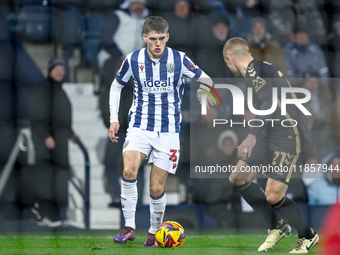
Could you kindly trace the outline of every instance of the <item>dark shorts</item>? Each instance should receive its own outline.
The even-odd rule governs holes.
[[[254,147],[252,151],[251,157],[248,157],[243,161],[249,165],[253,171],[256,171],[275,180],[288,184],[291,178],[296,178],[301,177],[300,165],[302,165],[304,161],[303,157],[303,153],[296,153],[296,149],[292,150],[293,146],[278,146],[271,143],[268,139],[264,137],[258,138]]]

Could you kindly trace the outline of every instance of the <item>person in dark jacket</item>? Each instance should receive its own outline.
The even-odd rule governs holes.
[[[33,141],[36,153],[36,165],[27,167],[27,171],[23,171],[23,202],[27,205],[35,205],[32,210],[43,223],[47,221],[54,221],[66,219],[66,211],[68,204],[68,182],[70,175],[68,140],[76,137],[72,129],[72,111],[70,101],[62,87],[65,71],[64,61],[58,58],[54,58],[48,62],[48,77],[34,88],[31,100],[30,117]]]
[[[251,20],[250,24],[251,28],[251,32],[248,37],[247,40],[249,47],[250,51],[252,55],[256,60],[267,61],[273,65],[277,68],[286,76],[286,68],[283,50],[280,45],[277,41],[272,39],[270,34],[267,31],[266,24],[266,20],[261,17],[256,17]]]
[[[324,54],[318,44],[312,42],[309,35],[308,31],[309,27],[307,23],[300,22],[296,27],[292,36],[292,42],[285,45],[283,49],[286,67],[287,69],[287,74],[290,79],[291,85],[295,82],[294,78],[302,78],[305,73],[312,71],[317,72],[321,79],[323,83],[327,83],[327,79],[329,78],[329,71],[326,62]]]
[[[195,61],[210,77],[219,78],[233,77],[232,73],[226,66],[222,55],[221,54],[224,44],[229,38],[229,18],[222,14],[216,13],[213,17],[209,18],[209,17],[203,15],[197,16],[195,27],[194,45],[195,47]]]

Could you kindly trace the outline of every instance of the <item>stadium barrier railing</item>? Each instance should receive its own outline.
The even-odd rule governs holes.
[[[27,165],[35,165],[35,150],[33,142],[30,128],[22,128],[19,133],[10,155],[0,175],[0,197],[1,197],[13,169],[13,167],[21,151],[27,152]],[[73,139],[79,147],[82,152],[84,156],[85,166],[85,181],[84,188],[74,182],[71,177],[70,179],[72,184],[82,197],[84,201],[84,225],[86,229],[90,229],[90,163],[88,151],[78,136]]]

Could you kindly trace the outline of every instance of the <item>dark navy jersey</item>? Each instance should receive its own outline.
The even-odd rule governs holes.
[[[281,88],[286,87],[290,87],[290,83],[277,68],[267,62],[252,60],[248,66],[246,74],[247,86],[253,88],[253,104],[255,109],[262,110],[267,110],[272,107],[273,99],[273,88],[277,88],[277,105],[276,109],[272,114],[266,115],[260,115],[256,116],[256,119],[261,119],[264,124],[262,127],[252,127],[250,133],[260,138],[262,134],[267,136],[271,144],[286,148],[289,150],[294,150],[296,154],[307,150],[311,142],[311,133],[307,122],[305,116],[297,106],[293,104],[287,104],[285,115],[281,115]],[[287,93],[286,98],[291,99],[296,98],[295,93]]]

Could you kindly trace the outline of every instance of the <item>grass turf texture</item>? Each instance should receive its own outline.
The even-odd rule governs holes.
[[[0,254],[12,255],[25,254],[42,254],[46,255],[61,254],[74,255],[87,254],[117,254],[121,255],[126,254],[136,254],[140,255],[147,254],[212,254],[234,254],[238,255],[247,254],[258,254],[257,249],[264,241],[266,237],[265,230],[248,231],[214,230],[186,231],[186,239],[182,247],[178,248],[141,248],[147,236],[146,231],[137,231],[135,240],[132,242],[128,241],[126,245],[114,243],[112,238],[120,231],[93,231],[54,231],[50,232],[42,231],[24,231],[20,232],[4,231],[0,232]],[[296,243],[297,235],[293,235],[282,240],[275,246],[273,250],[268,250],[267,254],[288,254],[293,248]],[[309,254],[317,254],[318,246],[311,250]]]

